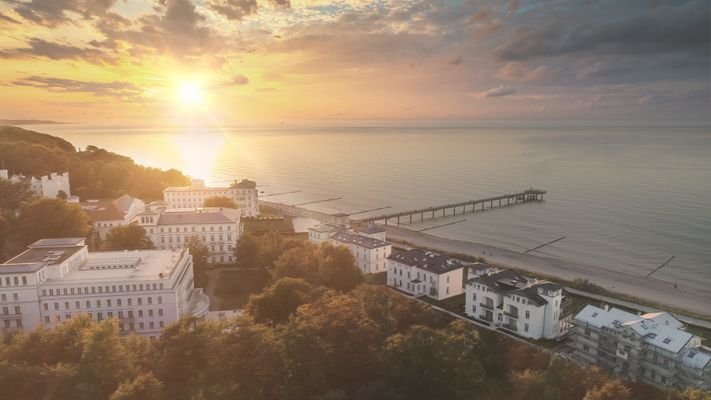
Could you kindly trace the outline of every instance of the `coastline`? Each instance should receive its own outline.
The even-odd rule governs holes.
[[[455,253],[484,258],[489,263],[518,269],[571,281],[580,278],[585,279],[614,293],[619,293],[658,303],[711,318],[711,295],[696,292],[682,286],[677,287],[667,282],[629,274],[600,267],[533,255],[473,242],[444,238],[421,232],[385,225],[388,239],[405,242],[413,246],[422,247],[449,253]]]

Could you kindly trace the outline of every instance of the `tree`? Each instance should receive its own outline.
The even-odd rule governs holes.
[[[15,211],[19,209],[21,205],[36,195],[30,190],[29,184],[25,181],[19,181],[15,182],[7,179],[0,179],[0,210],[4,210]]]
[[[204,207],[217,207],[232,208],[236,209],[239,208],[235,202],[231,198],[224,196],[213,196],[205,199],[204,203]]]
[[[258,239],[254,236],[250,234],[245,234],[240,237],[235,247],[234,253],[237,261],[237,265],[243,268],[251,268],[256,267],[257,257],[258,257],[260,248]]]
[[[302,279],[290,278],[282,278],[261,293],[251,296],[247,305],[246,310],[254,319],[257,322],[274,326],[285,322],[296,310],[301,305],[314,300],[322,293],[322,290],[313,290],[315,288]]]
[[[67,200],[68,198],[68,196],[66,192],[62,190],[59,190],[57,195],[56,197],[63,200]]]
[[[612,380],[614,381],[609,381],[600,386],[596,386],[588,390],[583,400],[629,400],[631,395],[631,390],[618,380]]]
[[[161,400],[165,398],[161,382],[154,377],[152,373],[149,372],[144,374],[139,375],[135,379],[122,383],[110,397],[109,400]]]
[[[208,279],[207,275],[209,250],[207,245],[203,243],[197,235],[193,235],[188,238],[186,243],[191,255],[193,259],[193,268],[195,283],[195,287],[206,287]]]
[[[146,231],[142,226],[134,224],[128,224],[130,225],[117,226],[109,230],[101,246],[105,250],[123,250],[146,249],[151,249],[155,248],[153,243],[147,235]]]
[[[350,291],[363,281],[362,274],[355,264],[355,260],[347,248],[340,246],[335,247],[327,243],[317,246],[309,242],[305,242],[284,252],[274,263],[273,273],[275,278],[288,277],[301,278],[315,286],[323,285],[341,291]]]
[[[72,237],[86,237],[91,229],[89,218],[79,205],[71,204],[57,198],[39,198],[21,207],[17,225],[18,236],[25,245],[43,238]]]

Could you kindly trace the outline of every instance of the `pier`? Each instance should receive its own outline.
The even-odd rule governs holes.
[[[532,188],[518,193],[507,194],[499,196],[450,204],[381,215],[351,220],[354,224],[383,222],[387,226],[390,220],[395,220],[397,225],[400,225],[403,221],[410,224],[414,222],[423,222],[426,220],[433,220],[437,218],[460,215],[467,213],[473,213],[525,203],[542,201],[546,191]]]

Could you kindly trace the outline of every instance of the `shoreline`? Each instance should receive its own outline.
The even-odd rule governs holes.
[[[470,256],[484,258],[489,263],[523,270],[531,273],[545,275],[571,281],[580,278],[600,286],[613,293],[623,294],[711,318],[711,296],[696,292],[682,286],[675,287],[670,283],[629,274],[619,271],[547,257],[542,257],[474,242],[445,238],[402,228],[381,225],[386,231],[387,238],[405,242],[416,247],[424,247],[443,252],[465,254]]]

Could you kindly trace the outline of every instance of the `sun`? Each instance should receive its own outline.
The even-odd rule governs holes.
[[[178,89],[179,97],[181,103],[187,105],[200,105],[203,101],[203,91],[201,87],[198,83],[194,82],[184,82],[180,84]]]

